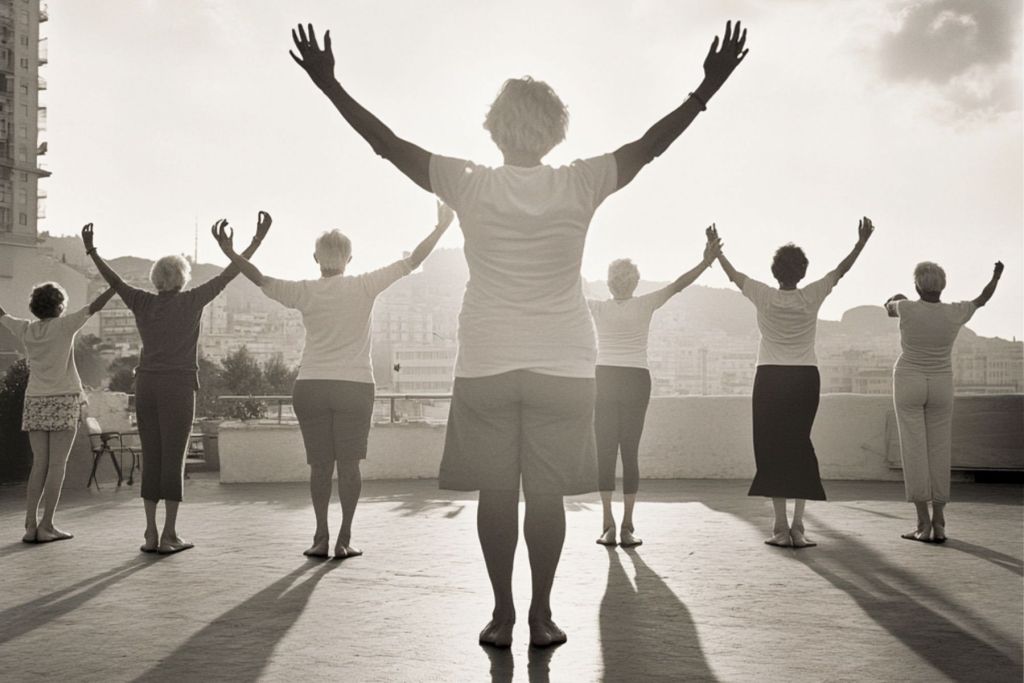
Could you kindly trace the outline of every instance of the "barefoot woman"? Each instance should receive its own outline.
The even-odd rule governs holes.
[[[67,294],[58,283],[49,282],[34,287],[28,307],[38,320],[30,321],[11,316],[0,306],[0,321],[24,346],[30,371],[23,407],[22,431],[28,431],[33,461],[26,488],[27,505],[24,541],[30,543],[71,539],[73,535],[56,527],[53,518],[61,492],[67,462],[76,433],[84,399],[83,389],[74,358],[74,344],[77,333],[93,314],[102,309],[115,293],[109,288],[89,305],[66,316]],[[42,519],[38,520],[38,509],[41,501],[44,507]]]
[[[168,554],[190,549],[193,545],[178,536],[176,524],[179,505],[183,497],[184,463],[193,421],[198,378],[197,349],[203,310],[238,273],[237,267],[229,266],[220,274],[199,286],[184,291],[191,277],[190,265],[182,256],[174,255],[161,258],[152,266],[150,278],[157,294],[130,286],[101,258],[94,244],[93,226],[90,222],[82,231],[84,245],[101,275],[123,300],[134,316],[142,342],[139,365],[136,369],[136,413],[143,460],[141,491],[146,517],[146,528],[141,552]],[[255,251],[272,224],[270,215],[260,211],[256,234],[247,251],[250,256]],[[159,500],[165,501],[165,520],[162,532],[158,535],[156,516]]]
[[[772,537],[765,541],[768,545],[801,548],[817,545],[805,537],[803,519],[805,500],[826,500],[810,435],[819,403],[820,381],[815,350],[817,314],[824,300],[855,262],[875,228],[866,216],[858,223],[858,239],[852,251],[837,267],[822,278],[803,287],[797,286],[806,274],[808,261],[802,249],[792,244],[784,245],[776,251],[771,270],[778,283],[778,289],[757,281],[737,271],[722,252],[718,258],[729,278],[756,307],[758,327],[761,333],[752,398],[753,435],[757,473],[747,495],[772,497],[775,518]],[[795,499],[793,523],[787,521],[786,499]],[[717,238],[717,230],[712,225],[708,234]]]
[[[313,543],[303,554],[312,557],[328,557],[330,538],[328,516],[333,477],[336,467],[343,519],[334,548],[335,559],[359,556],[363,551],[351,545],[352,524],[361,489],[360,461],[365,459],[373,409],[375,385],[371,361],[370,319],[376,297],[393,283],[416,269],[432,250],[455,216],[446,205],[438,203],[437,226],[409,256],[382,268],[355,276],[344,274],[352,255],[350,239],[338,230],[323,233],[315,242],[314,258],[321,272],[318,280],[289,281],[265,276],[250,261],[234,252],[231,235],[222,228],[216,235],[219,245],[235,266],[270,298],[301,313],[305,330],[305,342],[298,376],[293,389],[293,406],[300,425],[310,471],[310,490],[316,522]]]
[[[509,647],[516,615],[512,595],[512,568],[517,541],[520,481],[526,498],[524,532],[531,565],[533,597],[528,615],[532,643],[541,647],[566,641],[565,633],[551,619],[550,594],[566,531],[562,496],[593,491],[597,484],[593,426],[595,341],[579,273],[586,233],[595,210],[608,195],[627,184],[686,129],[744,57],[745,32],[729,23],[720,49],[717,37],[704,63],[705,79],[686,100],[639,139],[607,154],[556,168],[542,164],[543,157],[564,138],[569,117],[564,104],[547,84],[527,78],[506,81],[483,123],[503,155],[504,165],[494,168],[433,154],[399,137],[360,104],[336,81],[329,31],[321,50],[312,26],[292,32],[300,56],[292,56],[356,132],[419,187],[436,194],[459,214],[470,275],[459,319],[459,350],[440,483],[444,489],[479,490],[478,533],[494,595],[493,619],[480,634],[481,643]]]

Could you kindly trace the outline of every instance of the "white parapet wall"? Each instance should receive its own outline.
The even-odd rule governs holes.
[[[670,397],[653,399],[648,410],[640,458],[641,475],[646,478],[751,478],[754,473],[750,398],[742,396]],[[812,436],[824,479],[901,480],[898,436],[890,396],[833,394],[822,396]],[[957,397],[953,461],[955,467],[1024,467],[1024,395]],[[221,424],[219,439],[222,483],[303,481],[309,478],[299,426],[234,422]],[[361,470],[365,479],[436,478],[442,452],[445,427],[421,424],[383,424],[371,428],[368,455]]]

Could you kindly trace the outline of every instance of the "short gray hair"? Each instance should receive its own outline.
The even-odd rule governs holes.
[[[927,261],[917,264],[914,271],[914,282],[917,289],[922,292],[939,293],[943,291],[946,285],[946,275],[944,269],[936,263]]]
[[[608,283],[608,287],[612,294],[631,295],[640,281],[640,275],[638,267],[628,258],[613,260],[609,265],[607,279]]]
[[[543,157],[565,138],[569,120],[567,107],[547,83],[527,77],[506,80],[486,115],[483,126],[491,135],[492,139],[502,152],[523,151]]]
[[[154,264],[150,272],[150,280],[158,292],[179,290],[184,288],[191,278],[191,268],[189,262],[183,257],[179,255],[170,255],[158,259]]]
[[[315,245],[315,253],[317,261],[322,268],[340,270],[346,266],[351,256],[351,240],[339,230],[335,229],[322,233],[317,239]]]

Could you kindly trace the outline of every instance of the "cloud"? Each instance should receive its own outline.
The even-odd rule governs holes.
[[[955,108],[964,111],[1010,111],[1020,109],[1019,37],[1021,24],[1021,0],[924,0],[904,5],[898,14],[896,28],[883,37],[880,47],[882,73],[890,82],[925,85],[934,88]]]

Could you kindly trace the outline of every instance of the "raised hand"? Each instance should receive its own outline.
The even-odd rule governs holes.
[[[94,231],[92,223],[88,223],[82,228],[81,235],[86,251],[91,252],[94,248]]]
[[[993,277],[997,279],[1000,278],[1004,269],[1004,265],[1001,261],[997,261],[994,266]]]
[[[730,20],[726,27],[724,37],[719,48],[719,37],[715,36],[703,65],[705,77],[716,89],[727,80],[733,71],[745,57],[750,50],[745,49],[746,29],[741,29],[741,22],[737,21],[734,29]]]
[[[233,254],[233,228],[229,227],[227,219],[220,219],[214,223],[211,229],[211,233],[223,252],[227,255]]]
[[[858,228],[858,240],[861,244],[866,243],[873,233],[874,229],[873,222],[866,216],[859,221]]]
[[[720,241],[715,222],[712,225],[707,227],[705,232],[708,244],[715,241]]]
[[[709,239],[705,246],[703,256],[704,262],[710,264],[716,259],[721,252],[723,245],[722,241],[717,236],[713,239]]]
[[[308,23],[308,31],[300,24],[291,32],[299,56],[289,49],[289,53],[295,62],[304,69],[314,83],[322,89],[335,80],[334,73],[335,63],[329,29],[324,35],[324,48],[320,48],[313,25]]]
[[[254,239],[258,242],[262,242],[266,235],[268,233],[272,223],[272,218],[266,211],[259,211],[258,215],[258,219],[255,237]]]
[[[437,222],[436,229],[437,229],[443,232],[451,225],[455,215],[454,211],[447,205],[441,201],[437,201]]]

